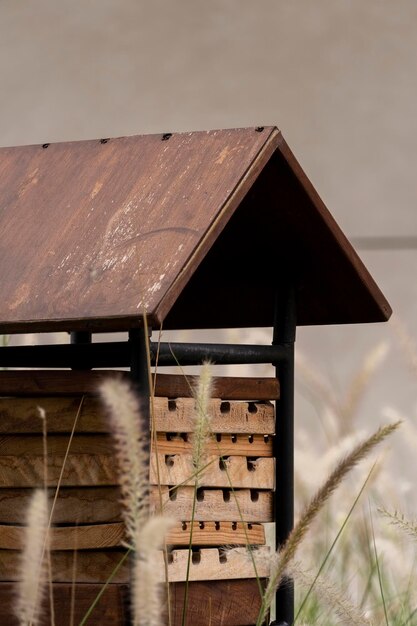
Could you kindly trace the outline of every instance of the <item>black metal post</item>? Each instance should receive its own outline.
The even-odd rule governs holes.
[[[92,342],[92,333],[87,331],[83,332],[84,331],[74,331],[70,333],[70,344],[79,346],[90,345]],[[88,370],[92,368],[85,362],[81,361],[71,368],[73,369],[82,370]]]
[[[92,341],[92,333],[88,331],[74,331],[70,333],[70,343],[73,344],[90,344]]]
[[[276,418],[275,456],[276,460],[276,485],[275,508],[276,540],[277,549],[284,544],[293,527],[294,521],[294,346],[296,330],[296,310],[294,285],[289,283],[282,285],[276,297],[275,314],[273,336],[273,345],[279,345],[286,350],[286,358],[274,364],[280,387],[280,397],[277,403]],[[294,618],[294,590],[293,581],[285,578],[276,593],[276,616],[273,626],[292,626]]]

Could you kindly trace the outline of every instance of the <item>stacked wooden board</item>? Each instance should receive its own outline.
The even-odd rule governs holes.
[[[0,623],[13,623],[10,613],[13,584],[18,576],[19,555],[24,540],[22,522],[33,489],[45,484],[43,424],[38,407],[46,414],[48,491],[52,503],[58,482],[61,486],[53,510],[51,543],[53,577],[58,615],[64,614],[76,595],[76,624],[126,553],[113,444],[103,409],[96,395],[97,385],[107,372],[35,372],[2,372],[0,379],[0,575]],[[258,575],[264,579],[269,571],[263,524],[273,520],[274,467],[273,446],[275,423],[273,401],[279,395],[275,379],[218,379],[217,397],[210,402],[212,436],[207,447],[207,466],[199,482],[193,527],[193,551],[189,575],[188,624],[206,626],[209,613],[212,626],[245,626],[254,624],[261,599],[253,565],[244,546],[249,543],[255,548],[258,559]],[[156,396],[153,401],[153,417],[156,434],[150,463],[151,507],[155,513],[161,509],[178,520],[166,539],[170,547],[168,569],[172,585],[171,602],[174,625],[180,624],[188,555],[194,487],[191,442],[194,425],[194,402],[182,377],[159,375],[156,382]],[[88,624],[127,624],[129,620],[129,565],[127,560],[118,568]],[[163,553],[155,567],[164,581]],[[227,553],[223,546],[241,546]]]

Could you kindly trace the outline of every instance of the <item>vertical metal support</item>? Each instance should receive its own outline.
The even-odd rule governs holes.
[[[70,344],[86,345],[90,345],[92,341],[92,333],[88,331],[74,331],[70,333]],[[77,369],[78,370],[88,370],[92,368],[88,363],[87,358],[81,367],[77,365],[76,367],[72,367],[73,370]]]
[[[274,454],[276,461],[276,484],[275,507],[276,541],[277,549],[284,544],[293,527],[294,519],[294,346],[296,331],[296,309],[294,284],[288,282],[280,288],[276,296],[273,338],[273,345],[279,345],[285,348],[287,355],[283,361],[276,364],[276,374],[280,387],[280,398],[277,403],[275,449]],[[274,624],[292,626],[294,618],[294,586],[292,580],[287,579],[283,581],[276,594],[276,618]]]
[[[92,341],[92,333],[88,331],[74,331],[70,333],[70,343],[73,344],[90,344]]]

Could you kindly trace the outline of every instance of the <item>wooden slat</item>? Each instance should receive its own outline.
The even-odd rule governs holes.
[[[124,526],[121,522],[111,524],[102,524],[66,527],[53,527],[50,531],[50,550],[80,550],[110,548],[122,546],[125,538]],[[207,521],[193,523],[192,545],[200,546],[245,545],[263,545],[265,541],[264,527],[260,524],[245,524],[233,522],[220,522]],[[23,550],[26,530],[23,526],[0,525],[0,549],[15,550]],[[167,533],[166,541],[167,545],[180,546],[189,546],[191,523],[179,522]]]
[[[244,489],[237,489],[232,492],[230,489],[199,489],[195,515],[196,521],[213,521],[236,522],[241,520],[241,514],[245,522],[270,522],[273,518],[273,492]],[[112,523],[121,521],[120,495],[117,487],[87,487],[83,488],[61,488],[54,511],[53,522],[59,524],[79,524]],[[31,489],[0,489],[0,524],[17,524],[24,518],[33,492]],[[161,489],[163,511],[176,519],[188,521],[192,515],[193,487],[181,487],[169,492],[168,487],[164,486]],[[160,511],[159,487],[152,487],[151,492],[151,510],[155,513]],[[54,490],[50,490],[50,501],[52,501]]]
[[[111,486],[117,484],[118,474],[114,454],[89,454],[85,453],[69,454],[65,461],[64,455],[49,453],[48,458],[48,486],[56,485],[61,476],[61,486]],[[245,457],[229,456],[223,462],[218,456],[208,456],[204,462],[207,466],[200,479],[201,486],[210,487],[226,487],[257,489],[274,489],[274,458],[258,458],[251,460]],[[44,483],[44,459],[42,455],[19,456],[0,455],[0,483],[3,488],[14,487],[42,487]],[[157,463],[159,463],[159,484],[173,486],[194,481],[195,471],[190,454],[168,456],[151,454],[150,480],[153,485],[158,484]],[[64,469],[61,475],[63,465]]]
[[[259,612],[261,600],[257,581],[253,579],[238,579],[227,581],[198,581],[189,583],[187,595],[187,623],[192,626],[254,626]],[[68,626],[68,616],[70,615],[72,593],[75,598],[74,624],[79,624],[99,593],[103,591],[102,585],[92,584],[76,584],[75,589],[71,583],[54,583],[53,590],[56,626]],[[102,626],[128,626],[128,606],[130,602],[128,585],[110,584],[105,589],[87,624]],[[13,610],[16,596],[16,589],[14,583],[0,583],[0,623],[6,626],[19,626],[19,622],[14,616]],[[170,586],[172,626],[181,626],[185,587],[185,583],[172,583]],[[49,599],[47,596],[42,612],[42,624],[50,624]],[[266,584],[263,579],[260,584]]]
[[[221,460],[216,456],[207,456],[204,462],[206,466],[200,477],[200,484],[205,487],[230,487],[256,489],[274,489],[274,458],[259,458],[250,460],[245,457],[231,456]],[[150,480],[152,484],[156,484],[158,479],[155,463],[159,462],[159,482],[164,485],[180,485],[186,481],[191,482],[195,479],[190,479],[195,473],[191,455],[185,454],[168,457],[159,454],[152,457],[151,463]]]
[[[82,488],[61,488],[59,494],[54,511],[53,522],[60,524],[84,524],[117,522],[121,521],[120,494],[118,487],[96,487]],[[27,488],[9,488],[0,490],[0,524],[16,524],[25,518],[30,499],[33,494],[33,489]],[[48,493],[50,506],[54,497],[55,489],[50,489]]]
[[[226,554],[215,548],[204,548],[198,551],[190,566],[189,580],[193,581],[204,580],[217,580],[245,578],[255,578],[254,568],[245,548],[237,548]],[[83,583],[100,582],[106,582],[126,552],[122,550],[100,551],[88,550],[76,552],[76,580]],[[74,574],[74,553],[69,551],[56,551],[51,553],[52,567],[52,577],[54,582],[72,582]],[[0,581],[13,581],[19,579],[20,552],[15,550],[0,550]],[[169,554],[171,559],[168,566],[169,581],[180,582],[186,580],[188,558],[188,549],[174,550]],[[259,577],[267,577],[269,573],[269,548],[262,546],[255,551],[257,569]],[[130,582],[130,566],[126,561],[118,570],[114,577],[112,582],[123,583]],[[164,560],[162,551],[155,556],[155,570],[158,574],[160,582],[164,582]]]
[[[239,434],[235,435],[227,434],[218,434],[211,437],[205,444],[205,450],[209,456],[216,454],[223,456],[228,456],[271,457],[273,453],[273,436]],[[158,433],[157,438],[157,449],[158,453],[166,455],[181,454],[189,454],[192,450],[192,438],[189,436],[186,441],[183,436],[178,435],[171,437],[164,433]]]
[[[187,595],[187,625],[192,626],[253,626],[256,622],[261,604],[258,582],[253,579],[228,580],[227,581],[193,582],[189,584]],[[169,587],[172,601],[172,614],[173,626],[182,626],[182,613],[185,589],[185,583],[174,583]],[[264,586],[265,580],[260,582]]]
[[[229,455],[255,457],[272,457],[272,437],[261,435],[244,435],[219,434],[211,437],[205,445],[206,454],[225,456]],[[0,456],[38,456],[43,454],[43,438],[38,435],[0,435]],[[71,441],[69,454],[113,454],[115,449],[114,441],[111,436],[103,434],[86,435],[75,435]],[[161,455],[192,454],[192,437],[185,434],[179,435],[159,433],[153,446]],[[47,436],[47,448],[48,454],[57,455],[64,455],[69,445],[69,435],[54,435]]]
[[[129,626],[129,609],[130,599],[128,585],[108,584],[104,590],[102,584],[76,584],[74,589],[73,583],[54,583],[53,589],[55,626],[68,626],[71,612],[72,595],[75,599],[74,608],[74,624],[79,624],[99,594],[102,594],[88,622],[89,625],[110,626]],[[16,587],[14,583],[4,582],[0,584],[0,624],[7,626],[19,626],[20,622],[14,615],[14,608],[16,601]],[[49,595],[44,600],[41,612],[41,624],[51,624],[49,605]]]
[[[0,395],[7,396],[23,396],[74,395],[79,396],[83,394],[89,395],[96,394],[98,387],[102,381],[111,376],[129,377],[128,372],[116,372],[112,370],[102,370],[85,372],[66,370],[10,370],[0,372]],[[279,398],[279,385],[276,378],[268,378],[220,377],[216,379],[216,394],[224,400],[274,400]],[[183,397],[191,397],[190,385],[194,384],[197,377],[171,374],[157,374],[155,396],[160,397],[176,398]]]
[[[27,434],[42,433],[42,422],[39,416],[39,405],[46,413],[48,433],[71,433],[79,408],[80,412],[77,423],[77,433],[109,433],[109,422],[102,405],[97,398],[85,397],[81,405],[81,397],[68,397],[58,397],[0,398],[0,433],[9,434]],[[211,417],[211,430],[216,433],[224,433],[271,434],[275,432],[274,407],[270,402],[225,401],[213,398],[209,403],[209,413]],[[152,401],[155,429],[161,432],[187,433],[194,431],[195,417],[194,400],[190,398],[181,398],[169,401],[166,397],[157,397]]]

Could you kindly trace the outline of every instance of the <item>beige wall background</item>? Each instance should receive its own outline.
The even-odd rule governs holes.
[[[413,0],[232,0],[0,0],[0,146],[146,133],[277,124],[340,225],[359,245],[359,252],[413,337],[417,337],[417,254],[412,237],[417,238],[416,192],[417,140],[417,3]],[[305,328],[298,332],[298,348],[327,379],[336,395],[342,392],[369,350],[383,339],[390,344],[390,351],[359,410],[358,429],[381,420],[381,410],[394,405],[410,419],[416,419],[416,376],[408,370],[404,351],[390,325],[364,327]],[[316,426],[317,413],[301,384],[297,397],[298,419]],[[400,455],[399,466],[401,476],[414,476],[413,457]],[[268,332],[256,331],[243,336],[243,340],[269,340]],[[388,242],[375,237],[397,237]],[[364,248],[364,237],[373,239]]]

